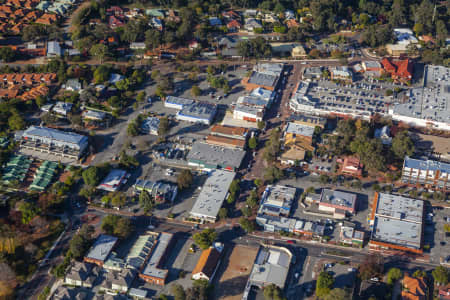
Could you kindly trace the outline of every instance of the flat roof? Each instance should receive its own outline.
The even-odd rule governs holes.
[[[165,100],[165,103],[175,104],[183,106],[185,105],[189,105],[195,102],[193,101],[195,100],[180,97],[172,96],[167,96]]]
[[[240,96],[237,100],[237,104],[241,104],[249,106],[265,107],[268,103],[268,100],[258,96]]]
[[[161,260],[173,236],[172,234],[163,232],[159,236],[156,242],[156,246],[155,246],[147,263],[142,273],[144,275],[164,279],[165,279],[169,270],[161,269],[160,266]]]
[[[24,131],[22,137],[26,138],[29,137],[42,137],[50,139],[67,143],[81,145],[88,142],[88,138],[82,135],[71,132],[66,132],[58,130],[51,128],[34,126],[30,126],[29,128]]]
[[[197,198],[197,199],[192,208],[190,214],[197,217],[205,217],[216,218],[219,211],[224,201],[227,194],[230,186],[235,176],[234,172],[225,171],[221,170],[214,170],[210,172],[210,173],[204,184],[200,193]]]
[[[442,66],[436,66],[426,65],[424,73],[424,84],[420,87],[409,89],[409,99],[405,102],[399,103],[395,103],[389,113],[420,119],[422,119],[450,124],[450,69]]]
[[[227,148],[223,147],[210,145],[202,142],[195,142],[192,147],[187,156],[188,161],[198,161],[205,164],[226,167],[232,167],[236,169],[239,168],[245,155],[245,150]]]
[[[314,131],[315,127],[297,123],[293,122],[289,122],[286,127],[285,132],[287,133],[291,133],[296,135],[300,135],[313,138],[311,137],[314,135]]]
[[[216,113],[217,107],[215,104],[205,103],[207,102],[197,102],[187,105],[182,106],[184,107],[176,114],[179,115],[186,116],[199,119],[209,119],[213,118]]]
[[[107,235],[100,235],[96,240],[90,250],[86,257],[86,258],[98,260],[104,262],[113,248],[116,243],[118,239],[115,237]]]
[[[378,197],[374,214],[371,236],[372,240],[378,241],[414,249],[420,249],[422,236],[423,201],[411,198],[383,193],[379,193]]]
[[[257,255],[256,260],[251,272],[249,282],[264,285],[273,283],[281,288],[284,288],[292,256],[292,254],[286,248],[280,247],[261,248]]]
[[[279,185],[268,185],[265,190],[262,197],[262,202],[260,208],[260,212],[264,213],[265,211],[270,212],[277,214],[285,212],[289,213],[296,194],[296,188]]]
[[[404,166],[408,168],[424,170],[438,171],[445,173],[450,173],[450,163],[440,162],[439,161],[427,160],[416,159],[406,156],[404,162]]]
[[[236,104],[234,110],[236,111],[240,111],[246,113],[251,114],[262,117],[262,116],[264,109],[264,108],[256,106],[251,106],[243,104]]]
[[[327,189],[323,189],[321,195],[320,200],[320,204],[327,203],[327,204],[331,204],[337,206],[349,208],[355,208],[356,204],[357,195],[353,193]]]

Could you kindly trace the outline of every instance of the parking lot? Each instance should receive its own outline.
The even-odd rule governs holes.
[[[450,217],[450,209],[448,208],[437,209],[436,207],[432,207],[434,209],[425,211],[426,216],[424,217],[426,221],[426,225],[424,227],[424,245],[430,245],[430,251],[431,255],[430,260],[434,263],[441,263],[441,259],[445,259],[450,253],[450,237],[446,236],[444,229],[444,224],[449,223],[444,218]]]

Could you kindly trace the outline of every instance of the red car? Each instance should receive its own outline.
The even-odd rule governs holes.
[[[293,240],[287,240],[287,243],[291,244],[295,244],[295,241]]]

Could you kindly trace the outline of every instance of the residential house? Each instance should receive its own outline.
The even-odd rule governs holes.
[[[127,293],[131,286],[136,276],[136,271],[129,269],[124,269],[120,271],[110,271],[106,273],[104,279],[100,285],[100,290],[113,293],[116,292],[123,293]]]
[[[306,58],[307,56],[307,54],[305,48],[301,45],[296,45],[296,46],[292,48],[291,52],[291,56],[294,58]]]
[[[339,159],[338,162],[342,164],[341,168],[340,169],[340,173],[342,174],[360,177],[361,175],[362,177],[363,166],[358,157],[354,156],[347,156],[343,159]]]
[[[70,79],[64,84],[63,88],[66,90],[70,91],[81,92],[82,90],[82,83],[78,80],[80,79]]]
[[[238,12],[231,10],[230,11],[222,12],[222,16],[226,19],[230,20],[234,19],[236,20],[240,19],[240,14]]]
[[[163,29],[163,24],[162,20],[156,17],[152,17],[152,18],[149,25],[158,30],[162,31]]]
[[[428,295],[429,295],[428,287],[423,277],[414,278],[416,277],[411,277],[406,273],[401,281],[402,286],[401,299],[404,300],[425,300],[429,299]]]
[[[239,20],[233,19],[226,24],[226,25],[229,32],[235,32],[239,31],[242,26],[242,25]]]
[[[210,16],[209,21],[210,26],[216,27],[214,26],[220,26],[222,25],[222,21],[219,18],[215,17],[211,17]]]
[[[124,15],[124,11],[121,7],[117,6],[112,6],[106,10],[107,15],[110,16],[122,17]]]
[[[196,280],[203,279],[210,281],[212,280],[219,265],[221,253],[219,250],[214,247],[210,247],[202,252],[197,264],[192,272],[192,279]]]
[[[300,26],[299,22],[297,20],[293,19],[289,19],[285,21],[286,26],[290,29],[291,28],[295,28]]]
[[[290,10],[286,10],[284,13],[284,15],[285,19],[289,20],[290,19],[295,19],[295,15],[294,11]]]
[[[52,111],[57,114],[64,116],[67,116],[72,110],[73,104],[68,102],[64,102],[58,101],[53,108]]]
[[[59,42],[55,41],[49,41],[47,44],[47,57],[53,58],[55,57],[59,57],[62,55],[62,51]]]
[[[91,264],[80,262],[75,261],[67,273],[64,278],[64,283],[68,285],[91,288],[96,277],[92,274],[93,268]]]
[[[199,42],[196,40],[194,39],[188,42],[188,47],[190,50],[194,50],[200,47],[201,46]]]
[[[441,300],[450,300],[450,284],[448,284],[445,286],[439,287],[438,294],[438,299]]]
[[[146,48],[146,46],[144,42],[132,42],[130,45],[130,49],[135,50],[145,50]]]
[[[109,26],[113,29],[124,26],[125,25],[124,21],[120,18],[113,15],[109,17],[108,22]]]
[[[245,20],[244,29],[248,32],[252,33],[256,30],[254,29],[263,29],[263,27],[260,21],[254,18],[248,18]]]

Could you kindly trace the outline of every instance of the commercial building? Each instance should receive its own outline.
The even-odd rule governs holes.
[[[277,216],[259,213],[258,212],[256,219],[256,223],[260,226],[264,228],[264,231],[271,232],[279,232],[281,231],[289,233],[293,233],[299,235],[312,237],[319,238],[323,236],[325,230],[325,226],[315,222],[306,220],[301,220],[293,218],[289,218],[281,216]]]
[[[213,145],[231,148],[244,149],[245,149],[246,145],[246,141],[244,140],[229,138],[220,136],[212,135],[208,135],[206,138],[206,143]]]
[[[281,163],[285,164],[294,165],[298,161],[304,160],[307,151],[314,151],[314,147],[312,145],[312,139],[314,132],[315,127],[310,126],[295,122],[289,122],[285,128],[284,137],[283,152],[280,158]]]
[[[377,250],[390,249],[402,251],[407,251],[417,253],[422,253],[423,220],[424,202],[420,200],[394,195],[376,192],[374,197],[371,215],[369,221],[371,228],[371,235],[369,245],[371,250]]]
[[[213,278],[219,265],[221,253],[219,250],[214,247],[210,247],[202,252],[197,264],[192,272],[192,279],[196,280],[203,279],[210,281],[212,281]]]
[[[231,171],[237,170],[241,165],[243,159],[245,155],[245,151],[238,149],[234,149],[217,146],[210,145],[202,142],[195,142],[192,147],[187,156],[187,160],[189,165],[199,168],[211,170],[214,169],[223,169]]]
[[[183,109],[184,106],[193,104],[194,102],[194,100],[179,97],[171,96],[167,96],[164,102],[164,106],[167,108],[172,108],[180,110]]]
[[[319,66],[319,67],[306,67],[303,73],[303,78],[306,79],[318,79],[322,76],[324,68]]]
[[[249,130],[245,128],[241,127],[228,126],[218,125],[214,125],[211,129],[211,133],[207,136],[206,141],[208,144],[227,147],[234,148],[244,149],[246,146],[246,142],[248,135]]]
[[[373,75],[374,77],[378,77],[382,75],[384,71],[382,66],[380,62],[376,61],[366,61],[362,62],[362,67],[366,75]]]
[[[356,212],[357,198],[357,194],[340,191],[327,189],[323,189],[320,197],[319,204],[319,210],[335,213],[341,211],[347,212],[353,214],[357,213]]]
[[[128,175],[126,171],[118,169],[112,169],[106,177],[100,184],[97,188],[103,190],[111,192],[115,192],[120,189],[123,184],[126,183],[127,179],[127,175]]]
[[[157,181],[155,182],[147,180],[138,179],[134,185],[134,188],[137,193],[140,193],[141,191],[145,191],[151,195],[155,201],[160,203],[164,202],[168,202],[173,203],[178,193],[178,188],[176,184],[170,182],[162,181]]]
[[[96,240],[86,256],[84,258],[84,262],[92,263],[102,267],[104,263],[107,259],[112,250],[116,244],[118,239],[115,237],[107,235],[100,235]]]
[[[33,126],[28,127],[20,137],[20,148],[26,150],[30,150],[33,152],[39,152],[54,155],[52,156],[68,158],[75,160],[79,159],[85,152],[88,146],[88,137],[71,132],[66,132],[50,128]]]
[[[146,234],[144,235],[140,235],[133,245],[126,257],[124,261],[126,262],[126,267],[130,269],[141,270],[145,263],[149,257],[154,247],[157,240],[158,236],[157,234]]]
[[[414,185],[422,185],[428,188],[439,189],[450,189],[450,163],[446,163],[437,161],[430,160],[414,159],[406,156],[404,162],[402,172],[402,182]]]
[[[264,107],[257,106],[253,106],[242,104],[236,104],[233,111],[233,118],[238,120],[242,120],[250,122],[255,122],[262,121],[264,117],[264,113],[265,111]]]
[[[385,72],[391,75],[391,78],[396,82],[409,82],[412,80],[413,72],[413,65],[411,61],[412,60],[407,59],[403,60],[392,60],[388,58],[382,58],[384,59],[380,62],[383,66]]]
[[[210,173],[203,186],[199,195],[190,212],[190,217],[197,219],[204,222],[215,222],[220,209],[228,193],[229,188],[235,176],[234,172],[219,170],[212,170]]]
[[[202,189],[189,214],[193,218],[201,221],[214,223],[216,220],[223,203],[228,194],[228,190],[236,174],[233,172],[218,170],[211,171],[202,188]]]
[[[172,234],[163,232],[159,234],[158,239],[156,240],[151,253],[143,270],[139,275],[140,278],[149,283],[159,285],[165,285],[168,273],[168,269],[164,269],[164,263],[167,256],[171,248],[170,247],[173,235]]]
[[[338,162],[342,164],[340,168],[340,173],[346,175],[355,176],[359,177],[362,176],[363,166],[358,157],[354,156],[346,156],[343,160],[341,159],[336,162]]]
[[[332,69],[331,70],[331,79],[334,80],[341,80],[349,82],[353,82],[353,74],[350,68],[349,68],[345,66],[339,66]]]
[[[260,247],[248,281],[242,299],[247,300],[252,286],[262,288],[269,285],[274,284],[281,289],[284,288],[289,270],[290,265],[293,255],[287,248],[275,246],[269,246],[265,247]]]
[[[315,116],[300,114],[295,114],[290,117],[288,121],[303,125],[314,127],[318,126],[319,127],[323,129],[326,125],[327,123],[327,119],[323,117]]]
[[[267,90],[274,91],[278,84],[282,71],[284,67],[282,64],[272,64],[267,63],[263,64],[257,64],[254,68],[252,72],[249,77],[243,78],[241,83],[244,85],[246,90],[249,91],[253,90],[257,88],[263,88]]]
[[[442,66],[436,66],[426,65],[424,72],[423,86],[414,88],[408,90],[408,98],[404,101],[396,103],[390,107],[389,114],[394,120],[404,122],[412,126],[425,127],[433,129],[450,131],[450,90],[447,83],[450,81],[450,69]]]
[[[217,112],[217,107],[216,105],[204,102],[196,102],[188,105],[184,105],[182,109],[176,114],[176,118],[179,120],[191,122],[197,122],[202,123],[210,126]]]
[[[296,196],[296,188],[278,185],[270,185],[266,187],[266,188],[261,198],[261,204],[258,211],[258,214],[264,214],[276,216],[289,216],[291,208]]]
[[[347,222],[342,222],[345,223],[341,226],[340,235],[340,242],[346,245],[356,246],[358,247],[362,247],[364,242],[364,235],[365,235],[363,231],[356,230],[354,225],[352,224],[347,224]]]
[[[286,127],[285,130],[285,137],[288,138],[300,138],[309,142],[312,143],[312,140],[314,133],[315,128],[311,126],[298,123],[294,122],[289,122]]]
[[[276,97],[276,92],[259,87],[259,88],[254,89],[250,94],[251,95],[249,96],[256,97],[265,101],[266,102],[265,106],[268,108],[270,108],[272,104]]]

